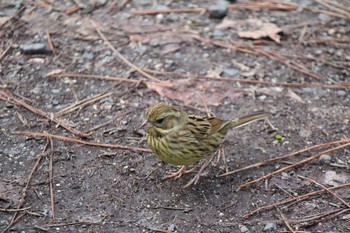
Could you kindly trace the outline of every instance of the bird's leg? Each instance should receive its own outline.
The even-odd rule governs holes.
[[[229,171],[228,166],[226,160],[226,154],[224,146],[222,146],[218,149],[217,153],[218,155],[216,161],[217,163],[221,162],[219,161],[222,160],[226,171],[227,172]]]
[[[164,177],[163,179],[168,179],[172,178],[176,179],[180,178],[183,174],[193,173],[192,172],[196,169],[194,168],[187,170],[186,171],[186,166],[184,165],[176,172],[171,174]]]
[[[200,169],[194,177],[184,186],[182,187],[185,188],[186,188],[192,185],[193,184],[197,184],[201,176],[206,175],[203,172],[212,161],[214,158],[216,154],[213,155],[207,158],[203,165],[202,165]]]

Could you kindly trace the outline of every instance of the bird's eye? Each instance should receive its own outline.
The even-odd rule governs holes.
[[[156,120],[156,124],[162,124],[163,123],[165,118],[160,118]]]

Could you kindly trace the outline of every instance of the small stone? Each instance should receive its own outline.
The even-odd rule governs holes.
[[[161,70],[163,66],[163,64],[159,63],[154,66],[155,70]]]
[[[347,26],[348,25],[348,21],[344,19],[340,19],[338,22],[339,25],[342,26]]]
[[[155,39],[151,39],[149,42],[149,45],[153,47],[156,47],[160,45],[160,43],[159,39],[153,38]]]
[[[211,18],[221,19],[225,17],[227,15],[228,11],[228,3],[225,1],[220,1],[215,4],[210,6],[209,5],[208,11]]]
[[[164,15],[162,14],[158,14],[157,13],[156,18],[157,23],[161,23],[164,18]]]
[[[329,29],[328,32],[329,35],[333,35],[335,33],[335,29],[333,28],[331,29]]]
[[[335,55],[339,57],[343,57],[343,52],[341,50],[337,50],[339,51],[336,51]]]
[[[322,13],[318,15],[318,19],[322,21],[328,21],[332,19],[332,17],[326,14],[322,14]]]
[[[236,76],[240,74],[240,71],[236,69],[230,68],[226,69],[223,70],[223,75],[225,76],[229,76],[231,77]]]
[[[61,103],[59,101],[55,99],[55,100],[52,101],[52,104],[55,106],[59,105]]]
[[[220,217],[224,216],[224,213],[220,212],[219,215]]]
[[[264,228],[263,231],[276,231],[277,229],[277,225],[274,223],[267,223]]]
[[[327,155],[329,154],[323,154],[325,155],[321,155],[319,158],[319,162],[323,164],[330,164],[331,162],[331,156]]]
[[[244,225],[240,225],[239,228],[241,233],[249,233],[250,232],[249,228]]]
[[[142,55],[146,53],[148,49],[148,47],[146,46],[140,45],[142,46],[138,46],[134,49],[134,53],[135,52],[139,54]]]
[[[327,171],[324,175],[323,179],[323,183],[327,185],[333,186],[337,186],[338,185],[347,183],[349,179],[348,176],[342,173],[337,173],[334,171]]]
[[[301,129],[299,132],[299,136],[303,138],[308,138],[312,135],[312,131],[307,129]]]
[[[39,94],[41,91],[41,89],[37,86],[33,88],[30,92],[34,94]]]
[[[92,60],[94,58],[94,54],[92,53],[84,53],[82,56],[83,59]]]
[[[324,52],[320,49],[316,49],[312,52],[316,55],[320,55]]]
[[[179,21],[179,17],[180,18],[178,14],[172,13],[171,13],[166,16],[166,20],[169,22],[175,22]]]
[[[301,5],[306,6],[310,6],[314,3],[313,2],[312,0],[301,0],[300,3]]]
[[[53,89],[52,88],[51,93],[56,94],[60,93],[61,92],[60,89]]]
[[[302,91],[307,94],[310,94],[314,92],[314,89],[309,87],[304,87],[306,88],[302,88]]]
[[[212,34],[213,37],[222,37],[226,35],[226,32],[219,30],[214,30]]]
[[[21,50],[23,54],[44,54],[49,53],[52,51],[48,48],[47,48],[46,44],[42,43],[33,43],[31,44],[26,44],[20,45],[20,50]]]
[[[335,93],[337,93],[337,95],[342,97],[347,95],[347,92],[343,90],[339,90]]]
[[[157,4],[158,5],[154,8],[157,10],[168,10],[169,8],[169,7],[165,5]]]
[[[45,59],[41,58],[32,58],[28,60],[28,63],[35,64],[35,63],[38,64],[44,64],[45,63]]]
[[[176,229],[176,225],[174,224],[170,224],[168,228],[168,231],[174,232]]]

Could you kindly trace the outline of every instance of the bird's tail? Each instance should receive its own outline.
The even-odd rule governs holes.
[[[229,128],[237,128],[251,123],[258,120],[266,118],[272,114],[270,113],[262,110],[260,111],[254,112],[250,114],[243,116],[239,118],[236,118],[230,121],[229,126]]]

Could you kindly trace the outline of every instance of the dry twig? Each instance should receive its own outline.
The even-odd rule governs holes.
[[[242,216],[242,218],[246,218],[254,214],[263,210],[268,209],[284,204],[301,199],[312,196],[322,193],[326,192],[325,188],[321,190],[315,191],[300,195],[296,197],[283,200],[282,201],[273,203],[273,204],[262,206]],[[347,184],[344,184],[336,186],[329,188],[331,190],[335,190],[341,188],[350,187],[350,183],[345,183]]]
[[[299,175],[297,176],[303,179],[306,179],[314,183],[324,189],[331,194],[337,199],[343,203],[343,204],[349,208],[350,208],[350,204],[348,203],[343,199],[337,195],[332,191],[330,189],[319,183],[313,179],[308,177],[304,177],[304,176]]]
[[[294,229],[292,228],[288,220],[281,210],[277,207],[276,208],[279,213],[281,217],[281,218],[289,230],[293,233],[295,233]]]
[[[117,56],[120,59],[129,66],[144,76],[154,81],[159,81],[158,79],[150,75],[143,71],[138,67],[125,58],[123,55],[121,55],[109,41],[105,36],[100,29],[100,27],[92,20],[90,20],[95,29],[98,34],[102,39],[108,46]]]
[[[48,148],[49,144],[49,140],[47,140],[47,142],[38,158],[31,171],[27,179],[27,182],[25,186],[22,191],[22,195],[18,205],[17,206],[17,210],[21,209],[23,207],[29,186],[30,184],[35,171],[36,171],[43,157],[45,156],[47,148]],[[14,212],[16,213],[12,216],[11,221],[8,225],[3,231],[4,232],[5,232],[9,229],[25,215],[25,214],[18,216],[18,212]]]
[[[350,142],[350,138],[348,139],[341,140],[330,142],[324,143],[309,147],[305,149],[300,150],[286,155],[281,156],[261,162],[256,163],[239,169],[222,174],[221,177],[224,176],[231,175],[241,171],[247,170],[252,168],[256,168],[261,166],[267,164],[283,159],[297,155],[305,152],[308,151],[322,147],[324,147],[340,143],[343,143]]]
[[[55,117],[53,113],[47,113],[40,109],[34,107],[15,97],[12,93],[6,91],[0,91],[0,100],[8,101],[9,102],[16,105],[21,106],[27,109],[36,114],[46,118],[54,122],[60,126],[64,128],[75,135],[79,136],[80,137],[87,137],[91,136],[89,134],[85,134],[75,129],[70,127],[70,126],[59,119],[60,118]]]
[[[277,174],[295,167],[308,162],[314,159],[319,157],[324,154],[325,154],[341,149],[345,147],[350,146],[350,143],[346,143],[346,144],[338,146],[334,148],[329,149],[321,152],[315,155],[309,157],[298,162],[282,168],[270,173],[252,181],[242,184],[239,187],[239,189],[246,187],[260,181],[268,178],[272,176]]]
[[[19,135],[26,135],[36,137],[50,137],[55,138],[60,140],[69,141],[75,143],[100,147],[104,147],[120,149],[131,150],[146,152],[151,152],[151,150],[150,149],[134,147],[126,146],[115,144],[108,144],[92,142],[85,141],[78,139],[68,137],[59,135],[50,134],[48,133],[37,132],[17,131],[19,132],[14,132],[14,134]]]

